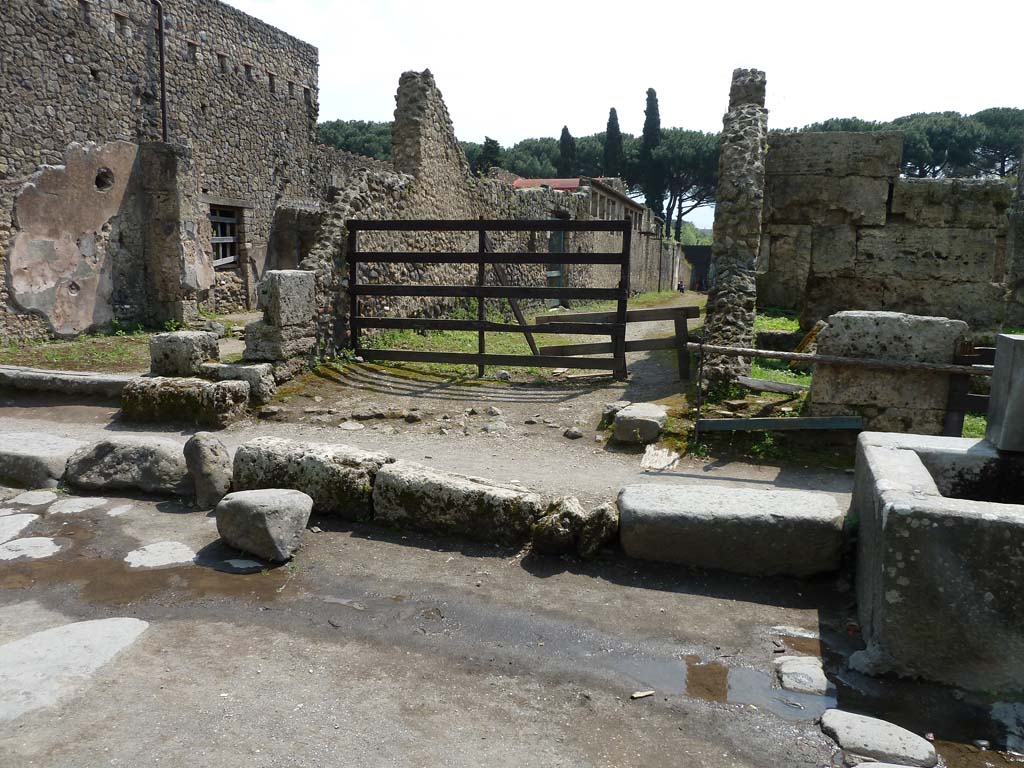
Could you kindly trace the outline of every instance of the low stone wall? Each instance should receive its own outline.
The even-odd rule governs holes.
[[[925,372],[880,370],[817,363],[814,367],[810,395],[810,414],[817,416],[861,416],[867,429],[937,435],[943,432],[949,388],[949,375]],[[818,354],[858,358],[873,358],[934,363],[951,363],[958,346],[966,339],[969,329],[963,321],[888,312],[840,312],[828,318],[828,327],[817,336]]]

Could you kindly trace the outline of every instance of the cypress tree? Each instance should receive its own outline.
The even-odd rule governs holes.
[[[563,126],[559,142],[559,158],[557,170],[560,177],[566,178],[574,176],[577,170],[576,143],[574,138],[570,133],[567,126]]]
[[[664,170],[655,154],[656,149],[660,143],[661,137],[660,115],[657,94],[651,87],[647,92],[645,119],[640,150],[639,165],[640,185],[646,200],[646,205],[659,215],[663,215],[663,209],[665,190]]]
[[[624,153],[622,136],[619,125],[616,109],[614,107],[610,109],[606,130],[604,149],[604,164],[603,173],[610,177],[622,177],[624,170]]]

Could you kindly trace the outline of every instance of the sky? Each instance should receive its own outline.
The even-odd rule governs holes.
[[[949,110],[970,113],[992,106],[1024,107],[1024,81],[1011,78],[1024,60],[1024,3],[1019,0],[891,0],[750,2],[746,0],[636,2],[576,0],[226,0],[234,6],[320,48],[320,119],[392,120],[398,78],[403,71],[431,69],[444,96],[459,139],[480,142],[488,135],[506,147],[526,137],[558,136],[564,124],[577,137],[604,131],[610,107],[616,107],[622,131],[639,135],[643,125],[646,88],[656,88],[663,126],[718,131],[727,103],[731,72],[738,66],[765,70],[771,128],[796,127],[831,117],[853,116],[882,121],[913,112]],[[699,226],[710,226],[710,211],[690,217]]]

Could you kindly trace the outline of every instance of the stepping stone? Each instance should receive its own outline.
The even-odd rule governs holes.
[[[845,514],[831,495],[817,492],[769,489],[765,490],[716,486],[701,483],[684,485],[629,485],[621,490],[618,499],[620,514],[620,540],[625,553],[634,558],[754,575],[782,574],[803,576],[835,570],[839,567],[842,525]]]
[[[74,623],[30,634],[18,640],[0,646],[0,722],[9,722],[28,712],[53,706],[86,688],[91,677],[101,668],[138,639],[148,626],[147,622],[132,618],[110,618]]]
[[[781,687],[792,692],[824,696],[834,691],[824,672],[821,659],[813,656],[784,656],[773,660]]]
[[[131,568],[156,568],[193,563],[197,553],[183,543],[171,541],[163,541],[147,545],[128,553],[125,560]]]
[[[24,506],[40,506],[52,503],[59,498],[57,494],[51,491],[42,490],[24,492],[8,501],[12,503]]]
[[[34,522],[39,519],[39,515],[29,514],[15,514],[2,517],[0,517],[0,543],[13,539],[22,531]]]
[[[906,766],[916,766],[920,768],[930,768],[938,763],[934,746],[923,738],[905,729],[882,720],[830,708],[821,716],[821,728],[823,732],[837,742],[842,749],[859,757]]]
[[[23,559],[38,559],[50,556],[60,551],[62,547],[49,538],[41,537],[29,537],[31,538],[16,539],[0,544],[0,561],[7,561]]]
[[[270,561],[281,562],[288,560],[298,547],[313,507],[313,498],[299,491],[286,489],[267,489],[236,492],[226,495],[216,508],[217,529],[225,543],[230,546]]]
[[[105,505],[108,499],[96,497],[73,497],[54,502],[47,510],[48,514],[76,514]]]

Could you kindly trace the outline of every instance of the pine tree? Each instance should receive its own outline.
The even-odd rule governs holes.
[[[624,172],[624,152],[622,135],[620,129],[616,110],[613,106],[610,111],[606,129],[604,148],[604,163],[603,172],[606,177],[621,177]]]
[[[664,170],[655,153],[661,139],[660,115],[657,94],[651,87],[647,92],[645,119],[640,150],[639,165],[640,186],[646,201],[646,205],[658,214],[662,216],[665,192]]]
[[[567,126],[563,126],[559,142],[559,156],[557,170],[560,177],[565,178],[571,177],[575,175],[577,171],[576,142],[568,130]]]

